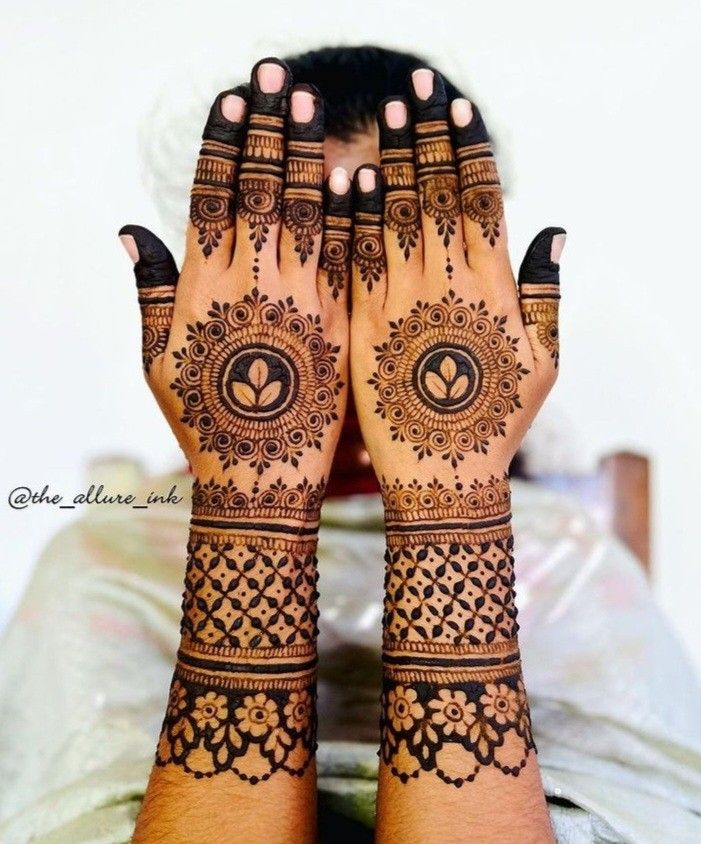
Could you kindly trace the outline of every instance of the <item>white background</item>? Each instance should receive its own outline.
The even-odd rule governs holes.
[[[202,98],[244,78],[255,58],[325,44],[374,42],[423,53],[476,97],[499,141],[500,161],[510,189],[507,211],[515,261],[540,226],[563,223],[570,233],[563,261],[562,375],[545,413],[566,421],[569,466],[588,468],[606,451],[626,446],[647,453],[654,461],[655,589],[694,658],[701,666],[700,583],[696,489],[701,465],[701,370],[698,365],[701,283],[696,265],[700,143],[698,106],[701,6],[698,2],[503,2],[498,3],[402,2],[205,2],[25,2],[4,5],[0,81],[4,128],[0,142],[3,304],[2,523],[0,627],[17,601],[38,552],[53,532],[76,516],[43,506],[15,513],[4,503],[12,486],[51,487],[70,496],[81,487],[87,461],[106,452],[136,455],[155,472],[173,467],[180,459],[173,439],[141,380],[139,352],[139,324],[131,271],[115,235],[123,222],[140,222],[177,240],[159,215],[144,180],[144,150],[164,180],[168,204],[184,210],[186,171],[195,157]]]

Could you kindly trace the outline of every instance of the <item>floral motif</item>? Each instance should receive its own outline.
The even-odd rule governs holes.
[[[519,702],[517,692],[504,684],[486,684],[485,693],[479,698],[486,718],[492,719],[499,725],[514,724],[519,716]]]
[[[242,706],[238,707],[234,713],[239,722],[239,729],[255,737],[263,736],[279,724],[279,718],[277,704],[263,693],[244,697]]]
[[[192,716],[197,727],[202,730],[206,728],[216,728],[228,715],[226,697],[211,691],[205,694],[196,698],[195,705]]]
[[[403,782],[429,772],[458,787],[475,779],[482,767],[489,766],[499,769],[505,775],[518,776],[535,747],[531,734],[529,713],[521,680],[516,677],[509,677],[498,683],[472,683],[462,686],[423,681],[409,686],[386,679],[383,697],[382,732],[382,759]],[[453,750],[450,760],[445,760],[440,751],[449,746]],[[515,743],[512,738],[520,739],[520,758],[514,759]],[[508,753],[503,750],[508,734],[510,738]],[[402,705],[397,713],[397,703],[401,701]],[[463,752],[462,756],[456,753],[460,748]],[[415,760],[413,766],[407,756]]]
[[[186,706],[186,691],[180,682],[176,680],[172,685],[170,691],[167,711],[169,716],[174,717],[178,716]]]
[[[417,720],[423,717],[424,711],[421,705],[417,702],[417,694],[414,689],[398,686],[387,694],[387,717],[395,730],[409,730]]]
[[[308,766],[315,750],[314,686],[254,693],[231,690],[206,690],[198,683],[184,679],[178,667],[171,689],[170,701],[159,741],[156,759],[157,766],[178,765],[197,778],[227,772],[253,784],[269,779],[277,770],[300,776]]]
[[[287,727],[299,729],[303,727],[309,720],[312,703],[310,694],[305,690],[298,692],[291,692],[283,711],[286,718]]]
[[[437,698],[429,702],[428,708],[432,713],[432,723],[441,728],[444,735],[449,736],[454,733],[460,736],[465,736],[468,730],[476,721],[477,704],[467,700],[467,694],[462,690],[439,689]]]

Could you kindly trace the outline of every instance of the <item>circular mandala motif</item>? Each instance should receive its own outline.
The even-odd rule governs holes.
[[[483,377],[481,365],[470,350],[454,344],[440,343],[422,353],[414,368],[413,382],[418,394],[426,404],[439,412],[452,412],[470,405],[480,393]]]
[[[260,473],[274,461],[290,462],[295,467],[305,448],[319,447],[325,428],[337,418],[336,398],[342,386],[336,367],[339,348],[324,341],[319,318],[299,313],[292,300],[273,302],[256,290],[235,304],[213,302],[206,322],[188,326],[187,346],[174,353],[178,373],[172,385],[185,406],[182,421],[197,430],[202,451],[217,453],[225,469],[244,461]]]
[[[487,453],[489,441],[505,433],[506,417],[519,407],[518,382],[529,372],[517,359],[518,340],[505,334],[506,317],[492,317],[483,303],[466,305],[452,291],[438,303],[418,303],[407,317],[391,323],[388,342],[375,347],[377,370],[369,381],[377,393],[376,412],[389,423],[391,431],[401,441],[410,442],[419,459],[437,452],[454,466],[470,451]]]

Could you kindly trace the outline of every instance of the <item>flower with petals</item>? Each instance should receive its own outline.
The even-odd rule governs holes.
[[[192,716],[198,728],[203,729],[209,727],[215,729],[226,719],[228,713],[227,701],[225,695],[218,695],[214,690],[196,698]]]
[[[440,689],[437,698],[429,702],[428,707],[432,713],[431,719],[434,724],[441,727],[444,734],[448,736],[454,734],[461,736],[465,736],[470,726],[475,722],[477,708],[475,703],[468,701],[466,693],[460,690]]]
[[[484,693],[480,698],[485,717],[494,721],[500,725],[515,724],[519,715],[519,704],[517,692],[505,684],[486,684]]]
[[[394,730],[409,730],[424,714],[423,706],[417,701],[417,694],[414,689],[398,686],[394,689],[390,690],[387,696],[386,714]]]
[[[242,732],[246,732],[253,737],[261,737],[277,726],[279,722],[279,718],[277,704],[263,693],[245,697],[242,705],[237,708],[234,713],[239,722],[238,727]]]

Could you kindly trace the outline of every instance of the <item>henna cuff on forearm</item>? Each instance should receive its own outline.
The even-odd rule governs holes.
[[[517,635],[508,479],[491,477],[487,482],[449,488],[437,481],[424,485],[415,481],[408,485],[383,483],[387,528],[383,654],[384,676],[382,707],[382,759],[403,782],[429,771],[456,787],[475,779],[482,767],[491,766],[516,777],[535,748],[531,734],[529,711],[522,681]]]
[[[213,482],[195,483],[180,648],[156,760],[159,766],[175,764],[198,777],[229,771],[254,784],[281,770],[300,777],[311,762],[316,745],[315,683],[316,675],[317,600],[316,541],[323,484],[301,483],[290,488],[281,481],[246,494],[230,483],[224,486]]]

